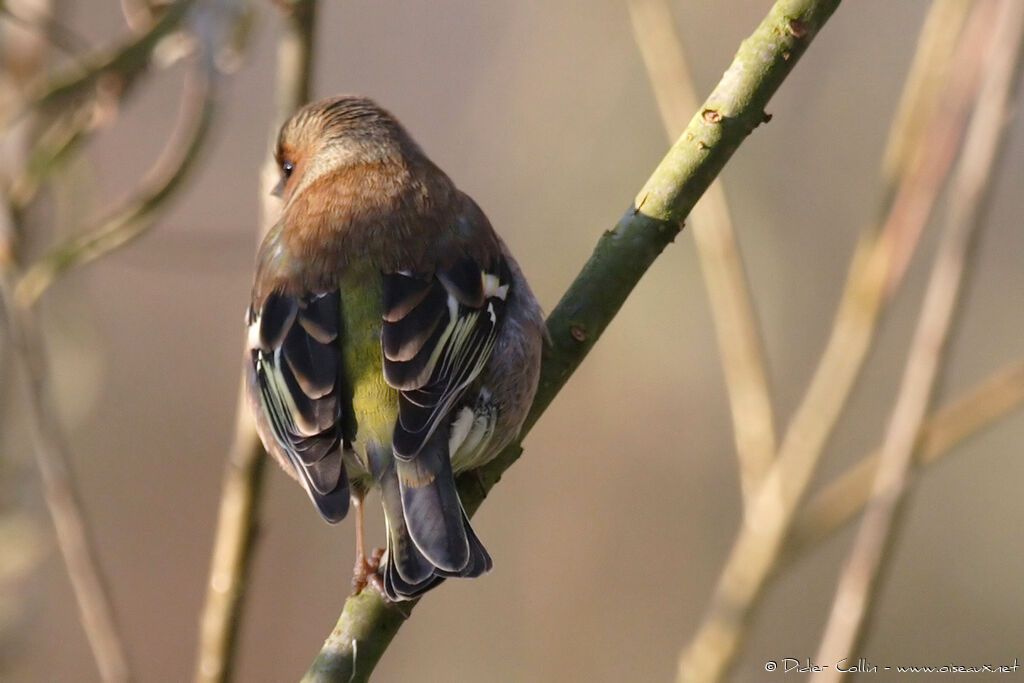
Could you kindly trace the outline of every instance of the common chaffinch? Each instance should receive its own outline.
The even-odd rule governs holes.
[[[485,463],[518,434],[537,387],[544,326],[542,312],[517,264],[477,204],[431,162],[394,117],[367,98],[340,95],[307,105],[281,127],[276,154],[282,177],[275,191],[283,200],[281,215],[260,246],[250,308],[246,374],[250,402],[265,449],[303,486],[324,519],[334,524],[346,516],[351,499],[357,513],[357,575],[367,571],[391,600],[413,599],[448,577],[476,577],[492,568],[492,560],[470,525],[454,484],[454,475]],[[362,546],[362,499],[373,486],[380,488],[387,528],[387,547],[379,569],[366,561]]]

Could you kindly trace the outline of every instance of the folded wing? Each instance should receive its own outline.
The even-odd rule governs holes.
[[[250,332],[249,343],[252,364],[260,399],[279,454],[294,467],[312,500],[324,518],[333,523],[342,520],[347,512],[349,501],[348,482],[342,456],[346,446],[341,365],[340,327],[341,323],[340,294],[336,291],[295,297],[273,291],[258,309],[249,311]]]

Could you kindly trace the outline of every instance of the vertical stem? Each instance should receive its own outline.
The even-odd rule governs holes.
[[[30,311],[14,305],[9,273],[1,273],[0,292],[15,364],[23,382],[35,457],[40,472],[44,495],[55,528],[58,544],[66,566],[80,614],[81,621],[102,679],[107,682],[129,681],[130,673],[125,648],[117,626],[108,589],[103,579],[92,536],[85,519],[81,502],[69,464],[70,456],[55,407],[49,399],[48,374],[40,354],[42,343]]]
[[[246,405],[244,388],[240,391],[234,439],[228,453],[223,487],[220,502],[214,548],[205,602],[200,625],[200,638],[195,681],[209,682],[230,680],[236,652],[245,589],[248,582],[256,536],[257,516],[264,472],[265,458]]]
[[[251,569],[266,459],[248,409],[245,388],[240,386],[234,439],[228,455],[206,597],[201,619],[195,676],[195,681],[205,683],[223,682],[230,679],[237,651],[237,644],[245,593]],[[279,172],[273,165],[272,153],[280,123],[309,99],[311,90],[317,1],[313,0],[293,0],[282,4],[285,24],[279,41],[275,93],[276,112],[271,131],[271,151],[261,177],[260,194],[262,213],[259,235],[264,234],[274,219],[278,208],[269,194]]]

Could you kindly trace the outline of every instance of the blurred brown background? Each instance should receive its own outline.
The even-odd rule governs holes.
[[[424,600],[378,668],[378,681],[661,681],[673,679],[679,650],[693,633],[740,521],[737,473],[723,380],[691,235],[685,230],[649,272],[599,344],[525,442],[526,451],[473,521],[495,560],[495,571],[478,581],[451,581]],[[42,306],[81,487],[135,667],[144,682],[190,679],[223,468],[231,431],[258,213],[257,184],[271,117],[276,17],[270,3],[259,3],[259,23],[245,65],[226,85],[213,145],[190,187],[148,237],[68,278],[45,296]],[[668,146],[622,0],[487,3],[353,0],[322,3],[315,94],[355,91],[373,96],[398,115],[432,158],[478,201],[514,250],[544,307],[552,309],[604,230],[612,227]],[[857,233],[875,215],[881,150],[927,3],[860,0],[842,5],[768,108],[774,117],[743,145],[723,175],[759,309],[780,429],[797,403],[821,352]],[[1011,664],[1024,655],[1022,523],[1024,414],[1016,413],[930,469],[917,487],[865,652],[880,664]],[[268,477],[259,551],[242,638],[238,681],[297,680],[332,627],[347,591],[353,554],[353,525],[325,526],[302,491],[274,467]],[[943,403],[1024,351],[1024,234],[1021,229],[1024,125],[1012,131],[938,402]],[[3,640],[1,678],[12,681],[89,681],[97,678],[60,557],[45,539],[46,556],[29,582],[10,587],[22,612]],[[793,566],[769,589],[736,672],[736,680],[764,680],[767,659],[814,657],[850,533],[848,529]],[[894,397],[941,216],[941,208],[825,458],[820,483],[877,445]],[[87,148],[95,184],[83,192],[97,212],[137,180],[162,146],[177,112],[179,69],[138,90],[115,125]],[[674,4],[701,96],[707,93],[771,3],[745,0],[690,1]],[[16,406],[6,410],[0,445],[30,509],[47,521]],[[126,32],[116,2],[70,2],[64,22],[98,45]],[[371,538],[384,541],[375,517]]]

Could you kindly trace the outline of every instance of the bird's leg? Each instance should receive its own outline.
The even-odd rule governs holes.
[[[352,582],[353,594],[359,594],[369,582],[384,596],[384,592],[380,577],[377,573],[382,552],[376,549],[368,558],[365,551],[364,528],[363,493],[352,493],[351,502],[355,513],[356,535],[356,555]]]

